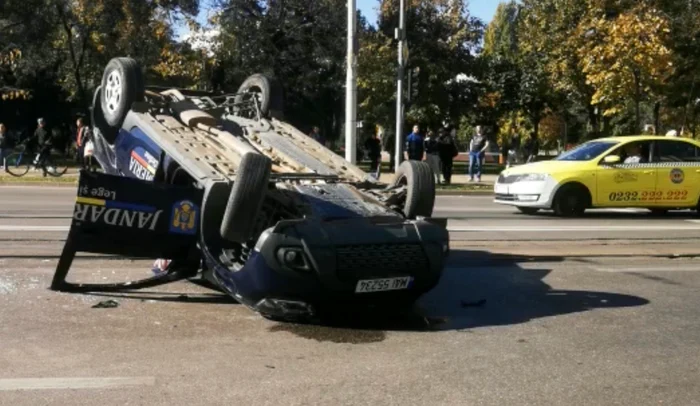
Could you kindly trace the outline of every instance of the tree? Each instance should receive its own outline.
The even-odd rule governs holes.
[[[406,125],[410,126],[414,122],[433,127],[440,125],[444,121],[457,122],[465,111],[473,109],[477,95],[473,80],[469,80],[475,73],[477,65],[476,54],[479,50],[479,43],[483,33],[482,22],[468,14],[466,0],[411,0],[407,3],[406,18],[409,69],[419,68],[419,81],[417,97],[412,100],[406,111]],[[379,30],[387,40],[394,37],[394,28],[398,26],[398,0],[385,0],[381,2],[379,21]],[[390,94],[376,97],[380,99],[390,98]],[[391,64],[396,67],[396,61]]]
[[[619,14],[611,20],[605,15],[605,10],[599,7],[591,7],[588,18],[579,28],[580,35],[595,37],[593,41],[588,41],[578,49],[582,70],[586,75],[588,81],[596,90],[591,101],[595,105],[603,103],[607,106],[602,113],[607,117],[623,112],[626,100],[633,100],[635,105],[635,132],[641,132],[641,113],[640,106],[643,100],[654,97],[653,90],[661,87],[672,70],[671,52],[667,45],[669,30],[669,20],[658,10],[643,1],[634,7]]]
[[[590,132],[596,137],[599,132],[599,115],[595,107],[592,103],[592,98],[595,90],[587,80],[586,76],[581,69],[581,56],[578,51],[586,37],[581,36],[577,30],[582,20],[586,17],[588,0],[522,0],[522,22],[519,27],[520,47],[526,51],[537,55],[542,65],[543,75],[557,93],[565,95],[567,99],[574,102],[575,106],[581,106],[587,113]]]
[[[546,54],[531,47],[521,46],[520,36],[525,32],[521,27],[524,21],[523,10],[515,1],[499,4],[493,20],[487,27],[483,57],[488,68],[484,77],[490,89],[486,94],[491,94],[498,99],[491,108],[487,105],[483,107],[496,109],[494,121],[502,123],[501,116],[516,111],[522,111],[529,120],[536,135],[538,131],[543,112],[553,91],[548,80],[545,69]]]
[[[346,27],[346,2],[342,0],[326,0],[310,2],[303,0],[272,0],[265,2],[249,0],[224,0],[218,4],[222,46],[216,57],[222,61],[222,68],[226,73],[225,83],[231,86],[239,85],[247,75],[258,72],[270,74],[278,78],[285,92],[285,108],[289,121],[305,130],[317,124],[325,134],[338,134],[344,117],[345,39],[345,30],[338,27]],[[366,24],[361,16],[358,20],[358,30],[363,31]]]

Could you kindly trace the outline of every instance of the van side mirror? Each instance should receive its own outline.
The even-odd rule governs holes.
[[[617,164],[621,162],[621,160],[620,156],[616,155],[609,155],[604,158],[603,163],[612,165]]]

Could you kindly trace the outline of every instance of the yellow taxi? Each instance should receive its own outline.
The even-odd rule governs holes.
[[[700,187],[700,142],[691,139],[659,136],[624,136],[597,139],[584,143],[552,160],[526,164],[507,169],[500,174],[494,186],[495,203],[514,206],[524,213],[534,214],[543,209],[550,209],[560,216],[580,216],[589,208],[644,208],[660,213],[675,209],[699,209]]]

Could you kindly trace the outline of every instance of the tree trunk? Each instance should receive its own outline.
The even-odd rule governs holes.
[[[641,103],[641,87],[640,78],[638,70],[634,70],[635,86],[635,126],[634,133],[637,134],[641,133],[640,129],[641,117],[640,105]]]
[[[57,2],[55,5],[66,35],[67,36],[68,48],[70,54],[73,71],[73,75],[78,89],[78,103],[86,112],[89,111],[89,105],[87,101],[85,86],[82,80],[81,72],[88,41],[89,37],[89,33],[83,33],[82,35],[81,52],[78,58],[73,42],[73,35],[72,28],[64,11],[61,6],[61,4]]]
[[[654,106],[654,113],[653,111],[654,117],[654,133],[657,134],[659,133],[660,125],[660,112],[661,102],[657,101]]]
[[[598,117],[597,115],[595,106],[589,104],[587,108],[588,110],[589,124],[591,128],[591,136],[590,138],[594,139],[598,138]]]
[[[611,135],[611,127],[610,123],[611,119],[610,117],[603,116],[602,119],[603,123],[602,136],[607,137]]]

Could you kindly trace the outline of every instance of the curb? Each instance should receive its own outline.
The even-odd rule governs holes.
[[[46,187],[76,187],[78,184],[77,180],[74,182],[43,182],[39,181],[35,182],[9,182],[0,180],[0,186],[23,186]]]
[[[77,179],[73,182],[54,182],[37,180],[39,181],[13,181],[11,182],[0,180],[0,186],[30,186],[43,187],[47,186],[52,187],[74,187],[78,185]],[[493,196],[493,190],[446,190],[436,189],[436,196]]]
[[[7,181],[0,179],[0,186],[35,186],[39,187],[48,186],[74,187],[78,184],[77,177],[74,182],[56,182],[39,180],[35,181]],[[472,195],[481,196],[486,196],[493,195],[493,190],[452,190],[436,189],[436,195],[441,196],[468,196]]]

